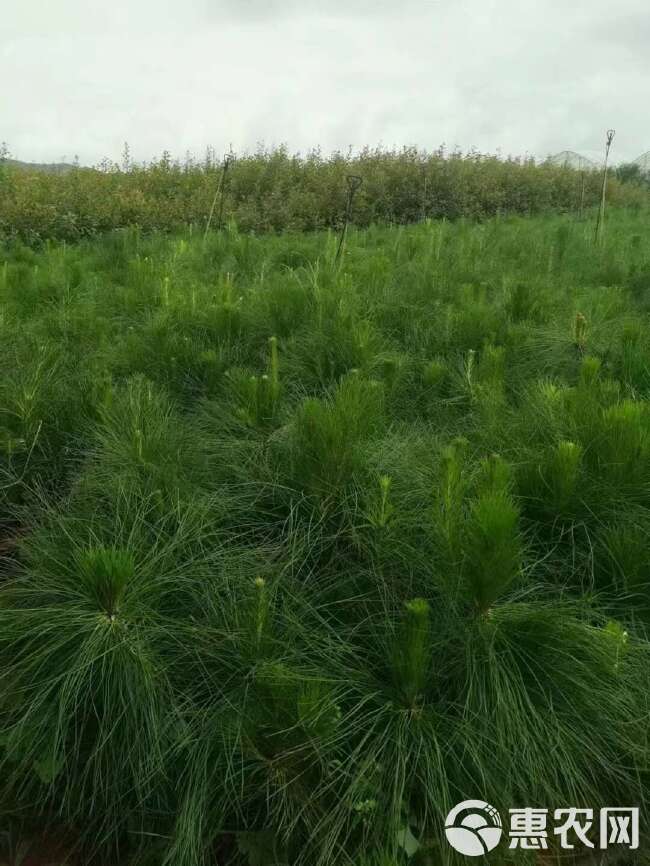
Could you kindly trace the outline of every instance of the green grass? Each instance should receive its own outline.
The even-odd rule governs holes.
[[[649,781],[650,599],[650,236],[648,211],[611,210],[603,246],[593,246],[593,224],[567,216],[513,217],[351,230],[340,267],[332,232],[259,237],[230,228],[204,238],[196,231],[172,236],[127,229],[76,244],[6,245],[0,257],[0,817],[6,828],[40,825],[77,837],[86,862],[203,866],[454,864],[442,830],[447,811],[459,800],[483,797],[499,808],[641,805],[643,826]],[[421,846],[410,859],[403,847],[407,827]]]

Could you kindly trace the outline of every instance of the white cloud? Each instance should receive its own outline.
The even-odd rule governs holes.
[[[545,155],[565,148],[599,152],[607,126],[618,128],[613,157],[629,159],[650,148],[650,116],[643,110],[650,85],[650,64],[645,53],[650,28],[645,0],[573,2],[554,0],[403,0],[399,3],[380,0],[221,0],[173,0],[103,0],[24,0],[3,10],[0,38],[1,136],[19,158],[49,161],[78,153],[83,163],[118,157],[127,139],[137,160],[169,150],[181,156],[188,149],[201,156],[208,144],[223,152],[231,144],[238,150],[286,142],[292,151],[320,145],[324,151],[348,146],[410,144],[433,148],[442,142],[491,151]]]

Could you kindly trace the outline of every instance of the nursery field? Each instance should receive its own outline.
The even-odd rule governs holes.
[[[645,803],[650,783],[650,213],[640,206],[610,210],[602,244],[594,245],[594,221],[567,215],[515,216],[351,230],[339,262],[335,231],[257,236],[236,230],[147,233],[130,227],[71,244],[55,241],[30,248],[17,239],[0,248],[0,847],[0,860],[14,863],[43,832],[77,862],[158,866],[361,866],[650,862]],[[640,808],[639,850],[561,851],[550,828],[545,855],[503,842],[484,861],[455,854],[444,834],[445,817],[455,803],[483,798],[498,809],[507,830],[509,808]]]

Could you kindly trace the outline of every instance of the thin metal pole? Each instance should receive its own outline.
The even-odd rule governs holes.
[[[219,229],[222,227],[226,175],[231,162],[231,156],[226,156],[224,160],[219,184],[215,193],[205,230],[204,237],[204,243],[207,238],[209,232],[217,201],[220,197],[219,215],[217,225]]]
[[[421,217],[422,221],[425,221],[427,217],[427,205],[428,183],[427,165],[426,162],[423,166],[423,185],[422,208],[422,212]]]
[[[346,176],[346,181],[348,188],[348,192],[345,216],[335,260],[335,265],[338,265],[340,259],[342,254],[348,226],[349,222],[351,218],[353,202],[356,193],[362,184],[363,180],[360,176],[353,175]]]
[[[595,243],[602,242],[604,231],[604,225],[606,201],[607,172],[608,168],[608,159],[611,146],[615,133],[614,129],[607,129],[605,159],[604,164],[602,186],[600,207],[598,213],[595,231]]]

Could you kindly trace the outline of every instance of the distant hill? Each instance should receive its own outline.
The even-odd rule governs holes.
[[[47,164],[31,162],[27,162],[11,159],[5,159],[0,162],[13,168],[35,171],[40,171],[45,173],[58,174],[66,173],[76,168],[75,165],[67,163],[55,163]]]
[[[566,150],[548,158],[549,162],[554,165],[563,166],[581,170],[589,170],[599,167],[595,161],[584,156],[574,151]]]
[[[635,160],[633,162],[634,165],[638,165],[641,172],[645,174],[650,174],[650,150],[640,156]]]

